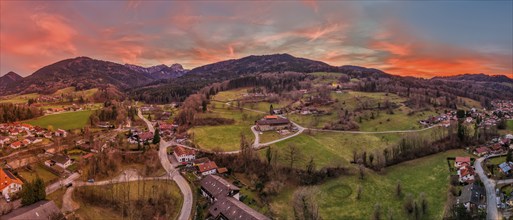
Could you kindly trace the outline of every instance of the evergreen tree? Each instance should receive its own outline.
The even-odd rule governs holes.
[[[156,129],[155,132],[152,143],[155,144],[161,143],[160,142],[160,138],[159,129]]]
[[[512,155],[512,151],[509,149],[508,149],[506,157],[506,162],[512,162],[513,160]]]
[[[272,103],[270,106],[270,110],[269,114],[272,115],[274,114],[273,110],[274,110]]]

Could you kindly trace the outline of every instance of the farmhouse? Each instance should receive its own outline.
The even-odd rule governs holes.
[[[200,173],[204,176],[212,174],[215,174],[217,172],[217,168],[218,168],[215,162],[214,161],[211,161],[201,164],[198,165],[198,169],[199,173]]]
[[[60,219],[65,219],[59,209],[53,201],[40,201],[36,203],[17,209],[10,213],[2,217],[2,219],[11,220],[22,220],[26,219],[35,220]],[[58,217],[62,215],[62,218]]]
[[[4,197],[4,198],[8,200],[13,194],[18,192],[21,191],[23,183],[20,179],[16,178],[12,173],[5,169],[0,169],[0,195]]]
[[[8,144],[10,142],[10,138],[6,136],[0,136],[0,145]]]
[[[455,158],[455,162],[454,166],[457,168],[459,168],[465,165],[466,163],[466,165],[470,165],[470,157],[457,157]]]
[[[256,129],[260,131],[264,131],[277,130],[287,129],[291,127],[291,123],[288,119],[279,117],[274,115],[268,115],[270,116],[265,116],[263,119],[256,121]]]
[[[191,161],[195,160],[195,152],[194,150],[185,148],[181,146],[178,146],[174,148],[173,156],[174,155],[178,162],[193,162]]]
[[[485,192],[483,188],[476,183],[471,183],[473,184],[466,185],[463,189],[461,195],[461,196],[456,199],[456,204],[462,204],[466,207],[468,211],[473,211],[479,209],[484,209],[485,207]]]
[[[201,188],[201,194],[208,199],[210,203],[212,203],[223,197],[228,197],[226,196],[234,197],[239,199],[239,193],[240,189],[236,186],[228,182],[224,179],[218,176],[214,175],[208,175],[200,181]]]
[[[67,156],[65,155],[55,154],[50,160],[54,163],[60,167],[64,169],[68,167],[72,164],[72,160]]]

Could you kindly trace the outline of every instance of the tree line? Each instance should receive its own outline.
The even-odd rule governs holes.
[[[4,123],[20,121],[26,120],[42,116],[44,113],[42,109],[40,108],[35,107],[26,105],[22,105],[9,103],[0,103],[0,123]]]

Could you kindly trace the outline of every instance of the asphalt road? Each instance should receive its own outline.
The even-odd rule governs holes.
[[[490,220],[497,220],[499,219],[499,215],[497,207],[496,197],[495,186],[495,181],[491,179],[488,178],[482,167],[482,163],[485,159],[486,158],[482,157],[477,159],[475,165],[476,171],[478,174],[485,187],[486,191],[487,207],[487,219]]]
[[[80,174],[78,173],[74,173],[70,175],[70,176],[63,180],[61,180],[50,185],[46,187],[46,191],[45,189],[47,195],[52,193],[54,192],[63,186],[64,186],[74,181],[80,177]]]
[[[180,214],[178,220],[186,220],[191,219],[191,215],[193,200],[193,194],[190,186],[183,176],[181,176],[177,170],[173,167],[168,158],[167,153],[167,148],[173,144],[173,142],[167,142],[161,139],[159,150],[159,156],[161,163],[163,167],[167,172],[170,178],[172,178],[177,184],[184,198]],[[149,131],[154,132],[155,130],[153,126],[150,121],[143,117],[141,112],[139,109],[138,113],[139,117],[145,121],[148,127]]]

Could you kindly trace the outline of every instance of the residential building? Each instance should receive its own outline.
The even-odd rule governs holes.
[[[209,209],[209,215],[206,219],[233,220],[237,220],[241,219],[246,220],[271,220],[268,217],[256,211],[250,207],[243,203],[237,199],[232,197],[224,197],[219,200],[212,205]]]
[[[465,165],[461,167],[460,168],[458,171],[459,181],[462,183],[473,183],[475,179],[475,173],[473,167],[472,167],[469,165]]]
[[[474,183],[464,186],[464,187],[460,196],[456,200],[456,204],[462,204],[466,207],[468,211],[473,212],[478,210],[479,209],[485,209],[486,205],[486,196],[484,188],[480,186],[476,183],[474,181]]]
[[[240,188],[230,183],[221,177],[214,175],[209,175],[205,177],[200,181],[201,191],[202,195],[207,198],[210,203],[216,202],[219,198],[230,196],[239,199],[240,195]]]
[[[44,200],[35,203],[31,205],[19,208],[10,213],[6,215],[2,216],[2,219],[9,220],[28,220],[26,219],[35,220],[61,219],[65,219],[59,208],[55,204],[53,201],[48,201]]]
[[[239,202],[240,194],[240,189],[219,176],[213,175],[208,175],[200,181],[202,195],[211,203],[213,203],[209,210],[207,219],[224,220],[266,220],[271,219],[254,210],[240,201]]]
[[[16,177],[9,171],[5,169],[0,169],[0,195],[2,196],[6,199],[10,199],[11,196],[16,193],[20,191],[21,191],[23,183],[21,180]]]
[[[178,162],[192,162],[194,159],[195,161],[195,151],[191,149],[186,148],[181,146],[176,146],[173,151],[173,154],[175,158],[176,158]]]
[[[487,147],[478,147],[480,148],[476,148],[474,152],[474,154],[480,157],[481,157],[490,153],[492,151]]]
[[[466,165],[470,165],[470,157],[457,157],[455,158],[455,162],[454,166],[457,168],[459,168],[465,165],[466,163]]]
[[[65,137],[67,136],[67,132],[65,130],[61,129],[57,129],[57,131],[55,131],[54,135],[60,137]]]
[[[215,162],[214,161],[211,161],[201,164],[198,165],[198,169],[199,173],[204,176],[214,174],[217,172],[217,168],[218,168]]]
[[[50,160],[60,167],[64,169],[68,167],[72,164],[72,160],[67,156],[66,155],[56,154]]]
[[[19,148],[22,146],[22,142],[18,141],[11,143],[10,147],[14,149],[18,149]]]

